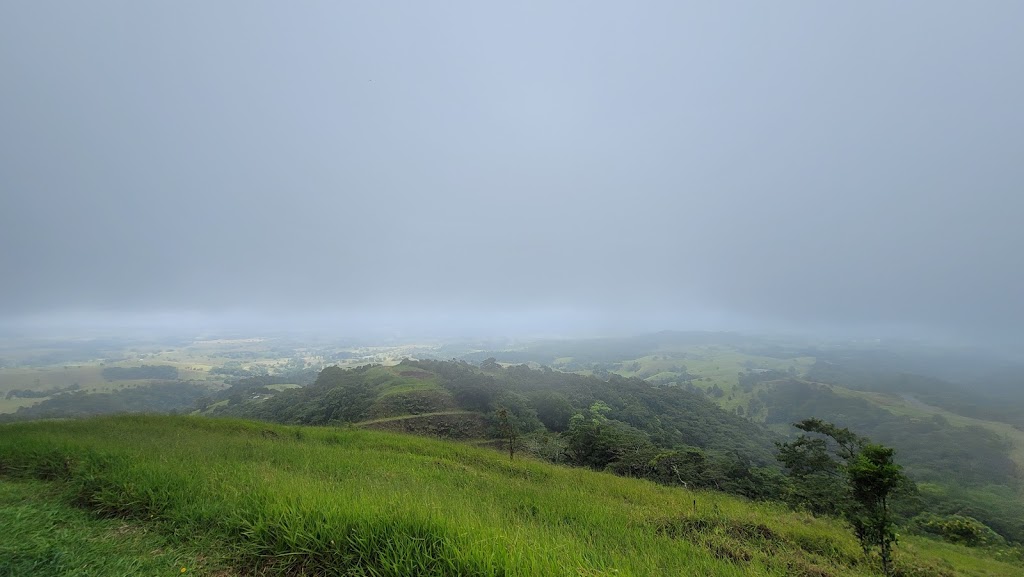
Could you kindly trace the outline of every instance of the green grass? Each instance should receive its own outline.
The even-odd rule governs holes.
[[[101,519],[86,511],[62,502],[52,485],[36,480],[0,481],[0,556],[0,577],[14,577],[40,575],[50,576],[175,575],[189,574],[214,572],[225,567],[223,560],[213,560],[210,546],[199,548],[197,542],[190,545],[172,544],[152,526],[115,519]]]
[[[39,503],[66,507],[70,502],[112,520],[150,528],[172,551],[216,543],[214,557],[228,561],[239,571],[286,575],[700,575],[733,576],[758,575],[848,576],[877,574],[846,530],[837,523],[711,492],[692,492],[604,474],[524,460],[510,461],[500,453],[465,445],[358,429],[301,428],[193,417],[122,416],[76,421],[22,423],[0,426],[0,475],[10,479],[47,479],[54,493]],[[905,539],[896,556],[904,575],[955,575],[988,576],[1021,574],[1022,568],[988,559],[982,553],[921,539]],[[94,525],[82,534],[94,534],[102,529]]]
[[[435,375],[425,371],[404,365],[385,366],[370,369],[370,374],[375,376],[380,384],[378,390],[378,396],[398,395],[415,391],[440,391],[444,390],[438,383]]]

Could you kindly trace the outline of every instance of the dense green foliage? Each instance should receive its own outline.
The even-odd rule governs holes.
[[[964,514],[981,521],[1007,539],[1024,544],[1024,508],[1018,492],[1021,482],[1019,469],[1009,456],[1010,442],[992,431],[978,426],[955,426],[939,415],[923,418],[906,418],[891,413],[863,399],[838,394],[830,386],[790,380],[773,383],[771,390],[761,395],[767,407],[767,423],[781,424],[799,421],[809,415],[831,415],[836,423],[896,448],[909,476],[923,485],[916,502],[906,513],[910,515],[924,510],[944,514]],[[833,490],[827,483],[805,484],[803,490],[825,494]]]
[[[789,512],[780,506],[754,503],[713,492],[696,492],[577,469],[563,468],[454,443],[354,429],[300,428],[250,422],[189,417],[125,416],[101,419],[10,424],[0,427],[0,477],[49,479],[61,504],[73,503],[102,515],[153,529],[172,548],[214,544],[214,554],[233,565],[233,573],[281,575],[464,575],[468,576],[659,575],[851,577],[877,574],[878,567],[864,558],[855,540],[834,521]],[[938,541],[910,537],[902,541],[894,559],[900,574],[975,577],[1018,574],[1021,567]],[[50,575],[45,570],[20,575]]]
[[[959,543],[972,547],[1005,545],[1005,540],[984,524],[973,518],[961,515],[936,515],[929,512],[918,516],[914,521],[913,529],[921,533],[935,535],[953,543]]]
[[[858,454],[865,442],[850,430],[814,418],[795,423],[795,427],[805,432],[792,442],[778,443],[777,458],[786,468],[790,481],[784,499],[795,507],[806,509],[819,514],[840,515],[850,508],[848,484],[845,475],[845,465]]]
[[[797,490],[790,496],[797,497],[802,505],[841,514],[849,524],[865,552],[877,547],[884,572],[887,576],[892,574],[892,549],[897,540],[895,515],[891,505],[898,491],[913,485],[894,461],[894,449],[875,444],[845,428],[812,417],[793,425],[806,433],[791,443],[780,443],[778,456],[790,472],[793,486]]]
[[[772,468],[772,435],[754,423],[719,408],[705,397],[677,387],[660,387],[639,379],[627,379],[613,375],[609,380],[543,369],[538,371],[521,365],[504,368],[490,361],[478,368],[461,361],[405,361],[394,368],[368,366],[347,370],[331,367],[324,370],[312,386],[281,392],[270,398],[219,409],[219,413],[291,424],[315,425],[353,423],[402,414],[426,414],[452,410],[475,411],[487,416],[494,437],[516,437],[526,451],[550,460],[671,484],[714,488],[757,498],[776,497],[783,479]]]
[[[893,461],[894,449],[880,445],[868,443],[847,463],[846,472],[852,506],[844,513],[863,548],[878,547],[885,574],[891,575],[892,549],[897,540],[895,519],[890,503],[899,488],[908,482],[900,467]]]
[[[828,386],[794,380],[780,381],[761,396],[767,408],[766,424],[786,424],[802,420],[811,415],[819,416],[899,449],[901,460],[914,478],[923,481],[949,481],[968,486],[999,484],[1014,486],[1020,481],[1017,467],[1008,454],[1010,443],[990,430],[976,426],[956,427],[941,416],[919,419],[911,419],[891,413],[863,399],[838,394]]]
[[[225,400],[232,406],[261,395],[272,395],[279,392],[268,387],[280,384],[296,384],[302,386],[310,384],[316,379],[319,371],[311,370],[297,370],[295,371],[285,371],[272,375],[261,375],[244,377],[229,381],[227,388],[207,394],[196,400],[196,405],[199,410],[204,410],[211,405]]]
[[[985,526],[998,533],[1001,538],[1017,543],[1024,543],[1024,507],[1021,503],[1020,494],[1013,488],[996,485],[977,488],[969,488],[931,483],[918,485],[920,491],[921,509],[942,516],[965,516],[982,522]]]

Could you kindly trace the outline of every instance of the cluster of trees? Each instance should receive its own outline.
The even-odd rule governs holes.
[[[51,396],[66,392],[76,391],[80,389],[79,383],[75,383],[64,387],[52,387],[48,389],[41,390],[25,389],[13,389],[7,392],[5,399],[22,398],[42,398]]]
[[[566,463],[606,471],[625,476],[647,479],[664,484],[685,486],[691,488],[711,488],[757,499],[769,499],[779,497],[785,480],[776,468],[755,466],[733,454],[724,454],[687,445],[659,446],[644,432],[623,422],[608,418],[613,408],[598,400],[585,411],[576,413],[571,417],[567,428],[560,436],[564,444],[564,458]]]
[[[347,370],[332,366],[322,370],[311,385],[275,393],[263,387],[276,383],[291,382],[304,383],[302,375],[294,375],[295,380],[286,380],[290,376],[283,375],[242,379],[214,398],[228,398],[229,404],[213,413],[291,424],[310,425],[328,425],[358,422],[369,417],[368,410],[377,397],[376,384],[372,378],[372,364]],[[254,403],[241,403],[245,398],[264,394],[274,395]]]
[[[1019,498],[1021,474],[1010,455],[1012,447],[1009,441],[986,427],[955,425],[940,415],[916,418],[895,415],[866,400],[837,393],[830,386],[793,380],[775,382],[769,390],[761,390],[752,402],[765,411],[767,425],[786,424],[802,420],[809,415],[826,415],[838,425],[845,427],[897,449],[908,474],[922,485],[907,516],[926,510],[945,516],[963,516],[971,518],[995,530],[1007,540],[1024,543],[1024,507]]]
[[[762,383],[775,381],[790,378],[793,376],[791,372],[786,372],[774,370],[749,370],[738,374],[738,387],[745,392],[751,392],[755,386]]]
[[[480,367],[457,361],[404,361],[398,370],[429,375],[441,389],[402,395],[379,395],[393,377],[370,365],[348,370],[326,367],[311,386],[281,392],[262,400],[217,408],[215,413],[294,424],[317,425],[351,423],[372,419],[384,402],[415,401],[408,412],[419,413],[455,408],[483,414],[494,438],[503,439],[512,452],[525,451],[548,460],[667,483],[718,489],[757,498],[776,498],[784,478],[774,465],[774,437],[759,426],[720,408],[704,396],[676,387],[659,387],[640,379],[626,379],[612,374],[609,380],[524,366],[502,367],[492,359],[484,359]]]
[[[492,418],[494,435],[509,439],[509,445],[552,461],[693,488],[710,488],[762,499],[779,497],[785,480],[774,465],[774,436],[752,422],[725,411],[700,394],[677,387],[659,387],[641,379],[609,375],[608,380],[519,365],[503,368],[491,358],[482,361],[479,369],[465,362],[416,361],[407,363],[441,376],[441,382],[462,407],[496,416]],[[514,442],[509,437],[510,428],[514,430]]]
[[[317,377],[318,371],[312,369],[283,372],[275,375],[263,374],[236,379],[228,383],[228,387],[220,391],[212,392],[197,399],[195,404],[197,409],[204,411],[211,405],[226,400],[229,406],[239,405],[255,396],[270,395],[275,395],[278,391],[266,387],[278,384],[296,384],[303,386],[312,383]]]
[[[417,366],[441,376],[443,386],[454,394],[459,403],[486,412],[519,396],[526,400],[520,404],[525,411],[534,410],[547,429],[557,432],[565,431],[573,414],[586,412],[598,400],[608,406],[607,418],[643,432],[655,445],[666,447],[690,446],[730,453],[753,464],[764,465],[772,463],[775,437],[756,424],[723,410],[706,397],[675,386],[660,387],[638,378],[625,378],[612,374],[607,380],[545,369],[535,370],[523,365],[502,368],[496,365],[481,371],[464,362],[416,361]]]

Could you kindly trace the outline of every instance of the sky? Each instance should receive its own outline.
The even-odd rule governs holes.
[[[362,327],[519,331],[779,327],[876,327],[957,335],[1021,336],[1024,314],[1024,6],[1021,2],[418,2],[99,2],[0,2],[0,324],[147,324],[146,322],[313,323],[350,331]]]

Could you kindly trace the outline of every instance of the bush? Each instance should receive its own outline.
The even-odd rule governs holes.
[[[942,516],[929,513],[923,513],[912,520],[911,528],[920,533],[937,536],[951,543],[960,544],[972,547],[1006,545],[1005,540],[990,528],[972,517],[957,515],[950,515]]]

